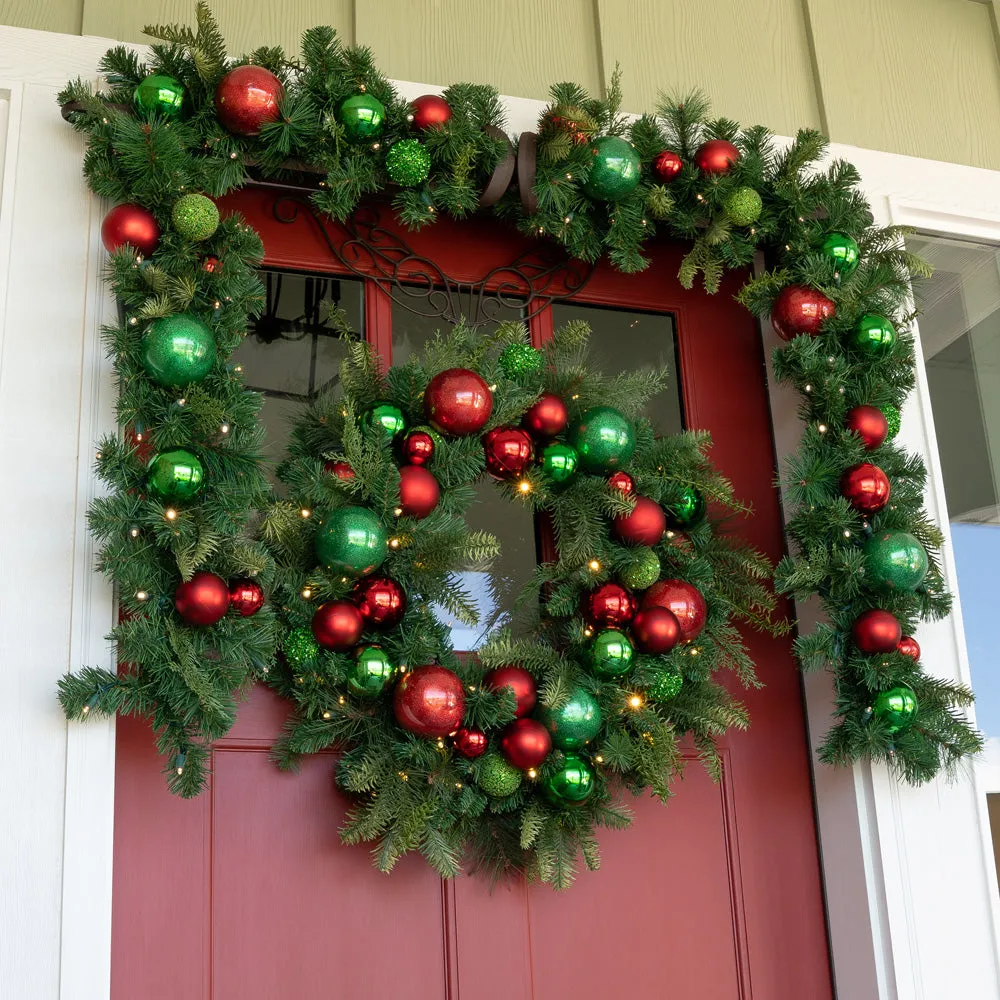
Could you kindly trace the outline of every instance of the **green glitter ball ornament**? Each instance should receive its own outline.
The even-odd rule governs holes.
[[[630,561],[619,573],[620,580],[629,589],[638,591],[647,589],[655,583],[659,578],[661,570],[661,564],[658,556],[652,548],[644,547],[638,547],[630,551]]]
[[[410,138],[395,142],[386,155],[386,170],[391,180],[400,186],[413,187],[423,183],[429,176],[431,164],[430,154],[419,140]]]
[[[820,249],[822,254],[832,260],[835,266],[837,277],[845,278],[851,275],[857,267],[860,259],[860,252],[857,242],[851,237],[839,232],[830,232],[824,239]]]
[[[218,208],[213,200],[202,194],[187,194],[176,201],[172,209],[171,216],[174,227],[181,236],[194,242],[204,241],[215,233],[219,225],[220,218]]]
[[[382,693],[394,674],[395,668],[384,651],[379,646],[361,646],[347,671],[347,687],[352,694],[365,698],[375,697]]]
[[[554,746],[564,750],[573,750],[581,748],[598,734],[603,723],[603,717],[596,699],[585,689],[578,687],[571,691],[569,698],[560,709],[542,708],[538,714],[539,718],[551,733]]]
[[[567,754],[561,766],[546,777],[542,784],[542,791],[550,802],[560,808],[570,808],[580,806],[592,795],[596,788],[596,778],[593,769],[585,759],[575,754]]]
[[[639,185],[641,172],[639,155],[626,139],[616,136],[604,136],[595,140],[591,148],[592,157],[588,177],[582,189],[589,197],[603,201],[617,201],[629,195]]]
[[[540,465],[548,477],[556,484],[564,484],[575,476],[579,462],[579,457],[575,448],[563,442],[555,442],[543,447],[540,456]]]
[[[168,118],[175,118],[180,115],[184,99],[185,89],[179,81],[167,74],[152,74],[139,83],[134,92],[134,103],[139,110],[158,113]]]
[[[660,702],[672,699],[679,693],[683,685],[683,676],[680,671],[672,668],[668,668],[657,671],[657,672],[646,688],[647,695],[653,702]]]
[[[147,466],[147,482],[150,489],[158,498],[165,500],[190,500],[199,493],[204,483],[204,471],[202,463],[194,453],[182,448],[178,448],[160,453],[152,457]]]
[[[290,631],[282,646],[283,653],[288,663],[296,670],[302,670],[314,664],[319,653],[320,648],[310,627],[298,627]]]
[[[918,704],[915,694],[911,688],[905,685],[900,685],[889,690],[881,692],[876,696],[873,705],[874,715],[886,724],[890,733],[895,733],[909,726],[913,721],[918,709]]]
[[[733,191],[726,200],[724,207],[726,216],[733,225],[744,227],[750,226],[759,219],[763,206],[763,202],[759,193],[751,187],[743,186]]]
[[[898,435],[901,423],[901,415],[898,408],[890,404],[881,407],[884,416],[885,416],[888,426],[888,439],[893,439]]]
[[[892,349],[896,339],[896,332],[891,322],[884,317],[876,314],[866,314],[860,319],[851,336],[851,342],[857,349],[872,356],[886,354]]]
[[[597,407],[586,411],[573,430],[571,442],[579,454],[581,465],[585,471],[593,473],[608,473],[620,468],[630,460],[635,448],[635,436],[632,424],[622,413],[610,407]]]
[[[523,779],[521,772],[506,761],[499,753],[489,753],[482,758],[477,772],[476,783],[480,790],[492,798],[503,798],[511,795],[518,790]]]
[[[498,359],[499,366],[505,375],[513,381],[536,372],[542,368],[543,360],[542,352],[527,344],[521,343],[513,343],[504,348]]]
[[[207,376],[215,363],[216,345],[213,333],[203,322],[188,314],[179,314],[158,319],[151,323],[143,339],[141,347],[141,362],[148,375],[158,384],[166,388],[181,388],[189,384],[198,382]]]
[[[595,674],[602,679],[609,679],[622,676],[628,672],[634,655],[634,648],[628,637],[620,631],[611,629],[599,632],[593,639],[587,652],[588,660]]]
[[[672,503],[664,503],[663,508],[666,514],[668,527],[675,530],[688,528],[699,522],[705,514],[706,508],[706,502],[701,493],[692,486],[683,487],[680,497]]]
[[[356,95],[345,100],[341,105],[338,118],[349,141],[358,143],[377,139],[383,132],[386,114],[383,104],[368,93]]]
[[[369,509],[358,506],[345,506],[335,510],[327,516],[317,530],[315,541],[316,554],[322,564],[333,571],[352,577],[364,576],[372,572],[381,565],[387,555],[387,539],[385,529],[378,517]]]
[[[363,415],[363,424],[366,429],[377,429],[381,431],[387,441],[395,439],[406,427],[406,421],[400,408],[392,404],[384,402],[378,402]]]
[[[911,534],[903,531],[888,530],[877,533],[864,546],[866,569],[866,577],[877,586],[890,590],[913,591],[924,581],[928,570],[928,559],[926,551],[918,539]]]

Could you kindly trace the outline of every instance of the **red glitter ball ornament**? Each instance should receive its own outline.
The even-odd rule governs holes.
[[[681,158],[676,152],[669,150],[663,150],[653,159],[652,170],[654,176],[660,183],[665,184],[671,183],[679,174],[683,165]]]
[[[881,446],[888,435],[889,428],[887,419],[881,410],[876,407],[867,405],[862,405],[853,408],[847,412],[845,423],[846,429],[860,435],[866,450],[873,450]]]
[[[678,579],[667,579],[653,584],[644,594],[642,604],[643,609],[656,606],[665,608],[673,613],[679,624],[682,639],[686,642],[691,642],[698,636],[706,623],[707,615],[707,607],[704,597],[698,589],[688,582]]]
[[[416,734],[428,737],[442,737],[456,732],[461,724],[465,709],[465,694],[461,681],[455,673],[440,665],[429,665],[419,667],[404,674],[395,689],[393,706],[396,719],[401,727]]]
[[[453,112],[447,101],[439,95],[427,94],[416,98],[411,103],[412,124],[416,129],[423,131],[433,127],[441,127],[448,123],[452,117]]]
[[[696,165],[705,174],[726,174],[738,160],[740,155],[737,147],[730,142],[720,139],[713,139],[705,142],[697,150],[694,157]]]
[[[908,636],[903,636],[896,647],[898,652],[915,660],[919,660],[921,651],[918,643],[915,638]]]
[[[534,676],[524,668],[514,665],[493,668],[483,676],[483,686],[489,690],[498,691],[507,686],[513,691],[515,698],[515,716],[519,718],[526,716],[532,712],[537,702],[537,686]]]
[[[538,720],[527,718],[519,718],[510,723],[503,731],[500,740],[500,748],[503,755],[511,765],[522,770],[539,767],[552,749],[551,735],[547,727]]]
[[[208,273],[215,273],[221,265],[219,258],[213,255],[205,257],[202,261],[202,270]]]
[[[453,745],[456,751],[465,758],[474,759],[485,753],[488,748],[488,740],[486,735],[482,730],[469,727],[462,727],[454,734]]]
[[[658,605],[651,605],[638,610],[630,626],[631,633],[636,646],[641,652],[651,654],[662,654],[673,648],[682,638],[680,623],[672,611]]]
[[[498,480],[511,480],[523,474],[531,461],[533,450],[532,440],[526,431],[519,428],[502,426],[491,429],[483,438],[483,443],[486,467],[489,473]]]
[[[424,400],[426,418],[435,429],[443,433],[455,436],[470,434],[480,431],[488,421],[493,407],[492,394],[486,382],[476,373],[468,369],[455,368],[446,370],[433,377],[426,388]]]
[[[799,285],[792,285],[784,287],[776,298],[771,314],[771,322],[778,335],[784,340],[789,341],[802,334],[816,336],[820,331],[823,323],[835,314],[835,304],[827,296],[815,289]]]
[[[864,514],[872,514],[881,510],[888,502],[891,491],[889,479],[881,468],[870,463],[860,463],[845,471],[840,480],[841,493],[855,509]]]
[[[590,625],[597,627],[619,628],[632,620],[636,610],[636,603],[632,593],[618,583],[608,582],[583,596],[583,615]]]
[[[855,621],[852,627],[852,638],[856,646],[862,653],[869,654],[887,653],[897,649],[902,638],[900,622],[889,612],[879,609],[871,609],[862,613]]]
[[[653,546],[659,543],[662,538],[667,526],[666,516],[659,504],[649,498],[638,496],[632,513],[616,516],[613,521],[615,533],[620,540],[630,545],[638,545]]]
[[[530,433],[537,438],[544,439],[553,438],[564,432],[568,424],[568,414],[565,402],[557,395],[550,393],[544,393],[526,412],[522,420],[522,426]]]
[[[407,464],[424,466],[430,462],[434,454],[435,444],[432,436],[425,431],[418,431],[414,430],[405,436],[401,449],[402,458]]]
[[[618,490],[623,494],[627,496],[632,494],[634,490],[634,482],[631,476],[625,472],[619,470],[609,476],[608,482],[611,487]]]
[[[372,576],[361,579],[354,587],[352,598],[358,609],[366,626],[383,629],[395,627],[401,620],[405,612],[407,604],[406,594],[401,584],[391,578],[383,576]]]
[[[215,109],[220,122],[229,131],[242,136],[256,136],[265,124],[277,121],[280,113],[279,104],[284,95],[283,85],[274,74],[260,66],[244,65],[231,70],[220,80],[215,93]]]
[[[440,497],[440,487],[434,476],[424,467],[416,465],[409,465],[400,469],[400,507],[404,515],[418,519],[426,518],[435,509]]]
[[[313,615],[311,626],[316,641],[324,648],[338,652],[345,652],[353,648],[360,641],[364,627],[364,620],[358,608],[350,601],[341,599],[328,602],[320,606]]]
[[[355,472],[349,463],[342,461],[335,461],[329,460],[324,463],[324,470],[342,481],[352,481],[355,477]]]
[[[157,221],[151,212],[137,204],[127,203],[116,206],[109,211],[102,222],[101,231],[103,245],[109,253],[113,253],[128,244],[145,256],[150,256],[156,249],[160,236],[160,231]]]
[[[175,593],[174,601],[176,610],[187,624],[200,627],[210,626],[218,622],[226,614],[230,600],[230,590],[225,580],[209,572],[202,571],[194,574],[190,580],[179,585]]]
[[[241,578],[231,582],[229,587],[230,607],[242,616],[252,616],[264,605],[264,592],[261,586],[254,581],[246,578]]]

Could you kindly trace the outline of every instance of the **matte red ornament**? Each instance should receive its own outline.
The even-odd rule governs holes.
[[[568,412],[565,402],[557,395],[550,393],[544,393],[526,412],[522,420],[522,426],[535,437],[542,439],[553,438],[564,432],[568,424]]]
[[[355,477],[355,472],[350,464],[346,462],[329,460],[324,463],[324,470],[342,481],[352,481]]]
[[[632,494],[634,490],[634,482],[631,476],[625,472],[620,470],[611,474],[608,479],[609,485],[627,496]]]
[[[868,654],[886,653],[897,649],[902,638],[900,622],[889,612],[879,609],[872,609],[861,613],[852,626],[852,638],[859,651]]]
[[[424,399],[426,417],[429,423],[440,432],[455,436],[479,432],[488,421],[493,407],[492,394],[486,382],[476,373],[468,369],[452,368],[442,372],[432,378],[427,387]]]
[[[189,581],[181,583],[175,592],[174,602],[177,612],[187,624],[200,627],[210,626],[218,622],[225,615],[230,603],[230,588],[224,579],[209,572],[201,571],[194,574]]]
[[[533,446],[531,438],[526,431],[516,427],[503,426],[492,429],[484,435],[483,440],[486,468],[493,477],[499,480],[510,480],[518,477],[526,471],[533,454]]]
[[[887,419],[881,410],[876,407],[867,405],[862,405],[853,408],[847,412],[845,423],[846,429],[858,434],[861,438],[867,450],[873,450],[881,446],[888,435],[889,428]]]
[[[402,459],[408,464],[425,466],[432,459],[435,448],[434,440],[430,434],[425,431],[411,431],[404,439],[401,449]]]
[[[410,465],[400,469],[400,506],[404,515],[418,519],[426,518],[435,509],[440,497],[440,487],[434,476],[422,466]]]
[[[488,748],[488,740],[486,735],[482,730],[468,727],[462,727],[454,734],[453,745],[456,751],[465,758],[474,759],[485,753]]]
[[[328,602],[320,606],[313,615],[311,626],[315,639],[323,648],[338,652],[345,652],[352,649],[361,639],[364,628],[364,620],[361,613],[355,605],[347,600],[341,599]]]
[[[452,117],[453,112],[446,100],[438,95],[429,94],[418,97],[411,102],[412,123],[415,128],[422,131],[432,127],[440,127],[446,124]]]
[[[676,152],[669,150],[662,150],[654,159],[652,165],[652,171],[655,178],[662,184],[667,184],[676,179],[682,168],[683,164],[681,158]]]
[[[771,314],[771,322],[778,335],[784,340],[789,341],[802,334],[816,336],[820,331],[823,323],[835,314],[835,303],[821,292],[806,286],[790,285],[782,289],[775,300]]]
[[[256,136],[265,124],[277,121],[280,113],[279,104],[284,95],[283,85],[274,74],[260,66],[245,65],[236,68],[227,73],[218,84],[215,94],[215,109],[220,122],[229,131],[241,136]]]
[[[113,253],[128,244],[145,256],[150,256],[156,250],[160,236],[160,228],[153,214],[138,204],[127,203],[116,206],[109,211],[102,222],[101,231],[103,245],[109,253]]]
[[[919,660],[921,651],[918,643],[915,638],[908,636],[903,636],[900,640],[897,646],[897,651],[915,660]]]
[[[653,584],[644,594],[642,604],[643,609],[656,606],[665,608],[673,613],[679,624],[682,639],[686,642],[691,642],[698,636],[706,623],[707,615],[707,607],[704,597],[698,589],[688,582],[678,579],[667,579]]]
[[[651,605],[638,610],[631,624],[631,634],[636,646],[641,652],[651,654],[661,654],[669,651],[681,640],[682,636],[680,623],[672,611],[658,605]]]
[[[649,498],[640,496],[636,500],[635,508],[630,514],[616,516],[613,521],[615,533],[620,540],[630,545],[654,546],[660,542],[667,527],[666,516],[659,504]]]
[[[205,257],[202,261],[202,270],[208,273],[214,273],[221,265],[219,258],[213,255]]]
[[[362,579],[355,585],[352,597],[367,627],[386,629],[394,627],[402,620],[408,601],[402,584],[386,576],[371,576]]]
[[[493,668],[483,676],[483,686],[489,690],[498,691],[505,687],[510,687],[515,697],[515,717],[520,718],[526,716],[534,710],[537,700],[537,686],[534,676],[524,668],[514,665]]]
[[[540,767],[553,747],[550,731],[542,722],[528,718],[519,718],[510,723],[503,731],[500,740],[500,748],[503,755],[511,765],[522,770]]]
[[[419,667],[404,674],[395,689],[393,706],[396,719],[401,727],[416,734],[429,737],[442,737],[455,732],[461,724],[465,709],[465,694],[461,681],[455,673],[439,664]]]
[[[840,480],[841,493],[855,509],[864,514],[873,514],[882,509],[888,502],[891,490],[888,478],[882,469],[870,463],[860,463],[845,471]]]
[[[695,163],[702,172],[708,174],[727,174],[731,168],[739,159],[739,150],[730,142],[720,139],[713,139],[705,142],[697,150],[695,154]]]
[[[242,616],[252,616],[264,605],[264,592],[262,587],[254,581],[246,578],[241,578],[232,581],[229,586],[230,607]]]
[[[583,596],[583,615],[590,625],[597,627],[619,628],[632,620],[636,610],[636,602],[631,592],[618,583],[608,582]]]

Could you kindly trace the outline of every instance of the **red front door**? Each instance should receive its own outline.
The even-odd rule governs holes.
[[[601,871],[583,874],[567,893],[518,885],[493,891],[474,878],[443,884],[419,858],[409,858],[387,877],[373,871],[365,849],[341,847],[336,834],[348,803],[334,788],[329,756],[308,760],[297,776],[276,771],[267,753],[286,716],[286,706],[263,687],[255,690],[232,733],[215,748],[211,790],[192,802],[170,797],[158,775],[160,766],[147,725],[123,719],[118,725],[112,1000],[443,1000],[599,1000],[621,997],[691,1000],[826,1000],[831,992],[806,738],[798,674],[787,641],[751,634],[747,638],[765,688],[742,694],[752,715],[752,730],[726,738],[724,780],[714,785],[693,758],[668,808],[648,799],[635,802],[636,821],[629,831],[603,833]],[[673,316],[685,424],[713,432],[713,458],[755,512],[738,529],[776,560],[782,543],[760,337],[754,321],[731,299],[740,282],[732,276],[715,297],[681,288],[675,278],[682,251],[664,246],[641,275],[623,276],[601,265],[572,301]],[[273,192],[255,188],[228,199],[264,235],[268,268],[378,277],[379,263],[333,234],[338,262],[313,219],[303,214],[293,223],[275,221]],[[406,242],[455,281],[472,283],[514,259],[527,245],[507,230],[442,222]],[[393,309],[385,289],[370,279],[365,286],[365,334],[391,363]],[[532,336],[539,342],[552,332],[552,311],[543,298],[530,303]],[[401,273],[415,279],[427,265],[395,255]],[[511,276],[497,270],[487,286],[500,291]]]

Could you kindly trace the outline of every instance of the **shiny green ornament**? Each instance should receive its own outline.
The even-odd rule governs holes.
[[[369,509],[358,506],[345,506],[332,511],[318,528],[315,539],[316,554],[322,564],[331,570],[353,577],[363,576],[372,572],[381,565],[387,555],[387,539],[385,529],[378,517]]]
[[[834,263],[837,275],[841,278],[845,278],[851,275],[857,267],[860,259],[860,254],[858,245],[854,239],[842,233],[836,232],[831,232],[825,238],[821,246],[821,253],[831,259]]]
[[[644,547],[638,547],[630,551],[630,562],[619,573],[621,582],[631,590],[645,590],[654,584],[659,578],[661,570],[661,564],[658,556],[652,548]]]
[[[596,699],[585,689],[579,687],[573,689],[567,702],[559,709],[542,708],[537,716],[549,730],[555,747],[565,750],[573,750],[581,748],[598,734],[603,723],[603,717]]]
[[[400,408],[390,403],[381,402],[376,404],[364,414],[363,422],[366,428],[375,429],[380,429],[387,441],[391,441],[405,429],[406,423],[404,416]]]
[[[512,343],[503,349],[499,356],[498,361],[500,368],[507,377],[513,380],[517,380],[540,370],[543,364],[543,357],[542,352],[527,344],[521,343]]]
[[[348,141],[358,143],[377,139],[383,132],[386,114],[383,104],[367,93],[356,95],[344,101],[340,108],[339,118]]]
[[[582,805],[592,795],[596,788],[596,776],[590,764],[583,758],[574,754],[567,754],[560,768],[546,777],[542,784],[542,791],[552,804],[562,808],[570,808]]]
[[[347,687],[352,694],[362,697],[375,697],[382,693],[394,674],[395,668],[384,651],[379,646],[362,646],[358,651],[347,672]]]
[[[179,81],[167,74],[155,74],[147,77],[139,83],[134,92],[134,101],[138,109],[148,112],[156,112],[167,118],[177,118],[182,110],[185,89]]]
[[[660,669],[646,688],[647,696],[654,702],[660,702],[672,699],[679,693],[683,685],[683,676],[680,671],[672,668]]]
[[[177,448],[157,454],[149,462],[147,468],[147,482],[151,491],[163,500],[189,500],[198,494],[203,486],[204,470],[201,462],[195,454],[183,448]]]
[[[905,685],[901,685],[880,693],[874,699],[873,708],[875,716],[887,724],[890,733],[895,733],[909,726],[913,721],[918,709],[917,699],[912,689]]]
[[[692,486],[683,487],[680,497],[671,504],[662,504],[667,517],[668,526],[673,529],[686,529],[698,523],[704,515],[706,510],[706,502],[701,493]]]
[[[396,142],[390,149],[386,157],[386,171],[393,182],[401,186],[412,187],[422,183],[428,178],[431,165],[431,156],[419,139],[412,138]]]
[[[888,425],[888,439],[893,439],[898,435],[901,423],[901,416],[898,408],[891,405],[886,405],[881,408]]]
[[[177,200],[172,208],[171,217],[174,227],[181,236],[194,242],[204,241],[215,233],[219,225],[220,217],[218,208],[213,200],[202,194],[188,194]]]
[[[888,353],[891,349],[896,339],[896,332],[891,322],[886,318],[876,314],[865,314],[860,320],[851,337],[853,345],[860,350],[872,356]]]
[[[282,651],[288,663],[296,670],[303,670],[314,664],[319,653],[319,647],[310,627],[298,627],[290,631],[282,646]]]
[[[634,655],[634,648],[628,637],[619,630],[609,629],[596,634],[587,652],[589,662],[595,674],[602,679],[609,679],[622,676],[628,672]]]
[[[209,374],[216,360],[216,343],[212,331],[198,319],[185,313],[158,319],[151,323],[143,339],[141,347],[141,361],[146,372],[156,383],[167,388],[181,388],[189,384],[199,382]]]
[[[641,172],[639,155],[626,139],[616,136],[605,136],[594,140],[591,149],[592,156],[589,174],[582,191],[590,197],[602,201],[617,201],[629,195],[639,185]]]
[[[762,198],[758,192],[751,187],[744,186],[738,188],[729,195],[724,206],[726,216],[732,224],[741,227],[746,227],[751,225],[759,219],[763,206]]]
[[[582,468],[589,473],[609,473],[624,466],[631,459],[635,446],[635,436],[632,424],[622,413],[610,407],[597,407],[586,411],[581,419],[573,430],[571,442],[578,452]]]
[[[542,449],[540,463],[543,470],[554,483],[561,484],[568,482],[575,476],[579,462],[579,457],[575,448],[562,442],[553,442]]]
[[[480,790],[492,798],[503,798],[511,795],[518,790],[523,779],[521,772],[510,764],[499,753],[489,753],[482,758],[477,772],[476,783]]]
[[[924,581],[928,570],[928,559],[926,551],[917,538],[905,531],[887,530],[878,533],[865,544],[866,577],[876,585],[890,590],[913,591]]]

